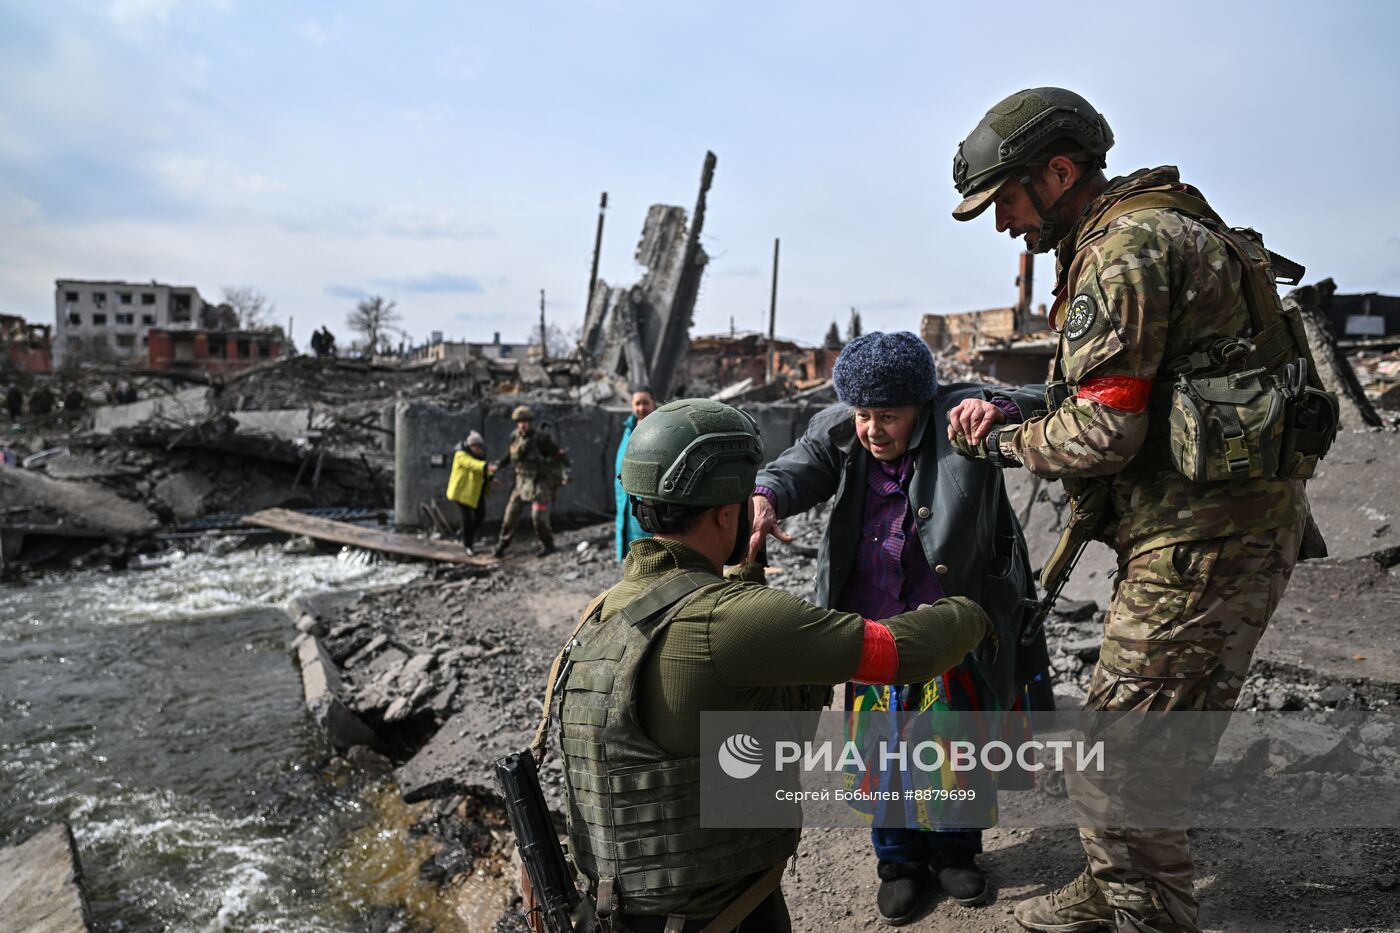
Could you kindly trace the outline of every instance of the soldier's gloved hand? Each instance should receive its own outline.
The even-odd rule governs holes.
[[[957,434],[951,438],[951,443],[956,452],[969,459],[980,460],[988,459],[984,444],[978,443],[974,444],[966,434]]]

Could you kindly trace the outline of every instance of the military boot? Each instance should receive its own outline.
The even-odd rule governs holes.
[[[1113,930],[1115,922],[1115,910],[1104,897],[1087,867],[1074,880],[1057,891],[1038,897],[1022,901],[1015,906],[1014,914],[1018,922],[1025,928],[1044,933],[1084,933]]]

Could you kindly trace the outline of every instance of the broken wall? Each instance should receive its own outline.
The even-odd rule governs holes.
[[[434,504],[455,527],[459,511],[445,496],[453,449],[474,429],[485,437],[488,459],[495,461],[506,452],[514,425],[509,416],[517,401],[480,402],[462,409],[450,410],[422,403],[400,403],[396,411],[395,454],[395,524],[401,528],[423,528],[422,503]],[[538,425],[545,426],[571,457],[572,482],[560,490],[554,508],[555,515],[566,519],[600,521],[615,516],[614,466],[616,453],[629,410],[531,402]],[[767,460],[775,457],[799,438],[819,406],[776,404],[744,407],[758,421]],[[514,474],[508,470],[487,499],[486,521],[500,521]],[[433,466],[433,456],[443,454],[441,466]]]

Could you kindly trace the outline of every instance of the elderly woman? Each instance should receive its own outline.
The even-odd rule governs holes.
[[[851,341],[836,360],[833,379],[840,403],[816,415],[802,438],[759,473],[751,510],[753,526],[749,558],[755,558],[767,534],[790,541],[777,522],[834,498],[818,556],[816,602],[877,620],[947,596],[966,596],[981,605],[996,624],[1003,648],[989,666],[971,657],[933,682],[890,687],[847,685],[847,711],[1004,710],[1022,702],[1026,685],[1039,676],[1037,695],[1048,695],[1048,663],[1043,635],[1029,649],[1021,647],[1022,599],[1035,594],[1025,546],[997,467],[958,456],[949,441],[949,424],[959,433],[980,435],[995,422],[1018,421],[1043,404],[1043,386],[1004,391],[973,383],[939,385],[931,352],[921,339],[909,332],[872,333]],[[975,857],[981,850],[981,830],[883,829],[871,829],[880,884],[876,905],[884,922],[898,926],[916,917],[935,882],[960,904],[971,906],[985,902],[986,883]]]

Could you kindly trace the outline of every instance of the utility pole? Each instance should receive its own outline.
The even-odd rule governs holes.
[[[599,211],[587,298],[585,309],[585,316],[591,306],[596,287],[600,257],[601,243],[603,233],[605,212],[607,207],[607,192],[602,192]]]
[[[548,358],[547,337],[547,331],[545,313],[545,289],[540,289],[540,322],[541,344],[541,364],[546,363]]]
[[[772,282],[771,282],[767,353],[766,382],[771,384],[774,380],[776,367],[774,359],[775,345],[776,301],[778,277],[780,239],[775,238],[773,252]]]

